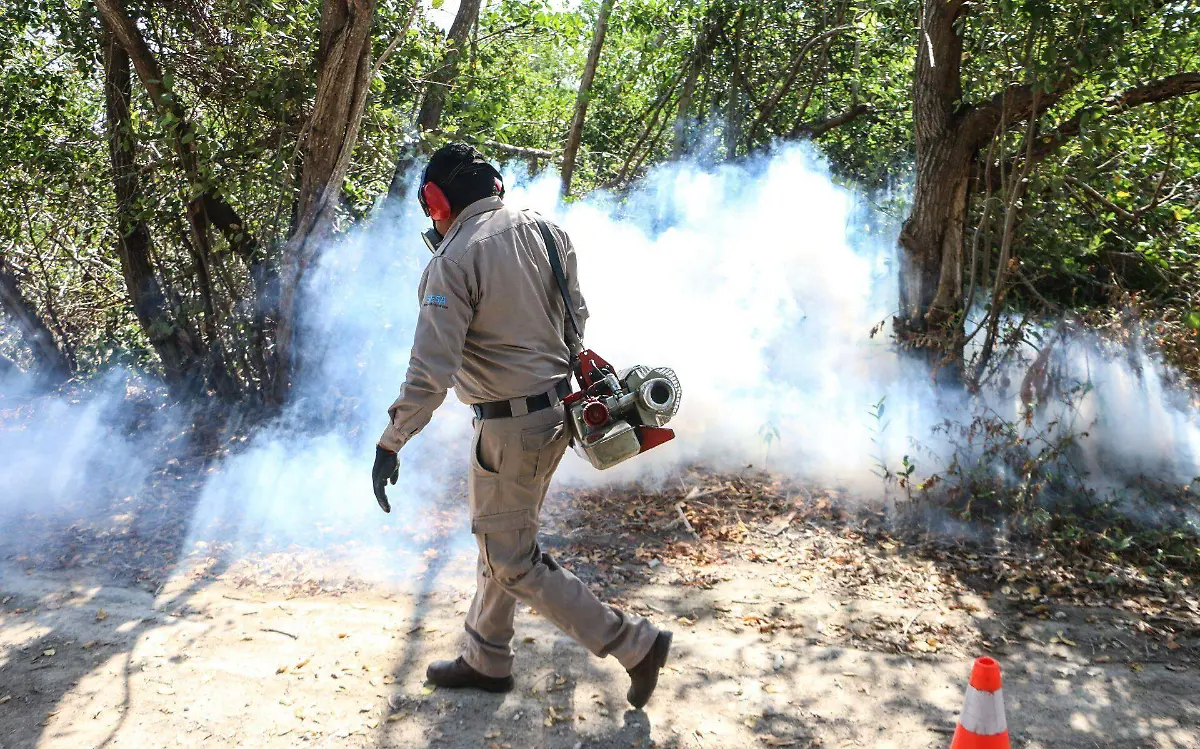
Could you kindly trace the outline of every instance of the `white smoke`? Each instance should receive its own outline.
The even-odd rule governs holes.
[[[688,162],[658,169],[623,203],[602,193],[564,207],[558,201],[556,175],[546,173],[531,182],[511,175],[507,202],[551,216],[570,234],[577,251],[581,284],[590,309],[587,344],[619,368],[637,363],[675,367],[685,391],[675,441],[601,475],[573,454],[566,457],[559,478],[575,482],[623,481],[701,460],[726,468],[769,461],[772,468],[868,489],[877,455],[868,408],[884,396],[902,404],[913,387],[899,376],[903,368],[882,337],[867,336],[894,306],[889,247],[895,234],[881,225],[869,236],[857,225],[864,212],[854,194],[833,184],[827,172],[806,149],[788,148],[769,160],[707,169]],[[381,211],[372,223],[326,254],[309,287],[312,306],[303,336],[320,352],[285,420],[224,466],[205,491],[197,515],[197,528],[236,528],[239,539],[253,547],[323,544],[334,530],[372,548],[400,544],[430,500],[450,492],[466,467],[470,414],[451,394],[430,425],[401,451],[401,482],[391,489],[393,515],[381,515],[369,490],[369,472],[375,442],[386,423],[386,410],[403,382],[418,307],[415,288],[429,256],[418,236],[427,221],[413,205],[396,216]],[[355,409],[325,418],[320,409],[335,409],[349,400]],[[904,431],[891,427],[883,438],[901,446]]]
[[[930,430],[944,420],[967,420],[984,405],[1015,425],[1024,422],[1018,385],[1028,362],[1010,364],[1009,384],[968,399],[938,393],[922,370],[907,363],[889,344],[887,332],[870,336],[896,309],[896,222],[871,209],[862,196],[834,184],[825,165],[807,147],[789,146],[753,162],[706,167],[688,161],[659,167],[624,200],[601,193],[565,206],[557,200],[558,178],[546,173],[531,181],[510,174],[507,202],[552,216],[572,236],[591,317],[586,343],[618,367],[640,364],[670,366],[678,371],[684,390],[676,440],[602,474],[570,454],[558,477],[568,482],[614,482],[661,475],[695,461],[729,469],[753,464],[871,496],[883,490],[875,471],[881,462],[896,470],[905,454],[918,460],[918,474],[939,470],[950,460],[948,443]],[[231,539],[240,550],[323,549],[337,545],[397,576],[428,541],[430,506],[463,493],[471,413],[451,395],[428,427],[401,451],[401,481],[389,490],[394,512],[384,516],[376,505],[368,482],[375,444],[405,375],[417,311],[416,286],[429,256],[418,235],[428,222],[413,204],[396,214],[385,211],[326,251],[310,275],[302,337],[308,359],[293,401],[283,416],[222,464],[207,483],[194,513],[192,539]],[[1095,482],[1120,471],[1184,483],[1200,473],[1197,410],[1172,396],[1160,365],[1139,349],[1124,358],[1103,357],[1089,340],[1077,338],[1061,344],[1053,362],[1068,379],[1085,384],[1070,407],[1054,404],[1039,412],[1029,429],[1044,428],[1051,420],[1088,433],[1080,448]],[[21,502],[37,502],[78,489],[42,486],[64,444],[88,466],[110,454],[101,425],[68,411],[26,422],[21,454],[4,439],[6,496]],[[464,517],[456,543],[468,551],[471,544]],[[870,414],[882,399],[884,417]]]
[[[762,465],[770,449],[772,467],[844,482],[868,475],[872,456],[868,408],[885,396],[898,401],[899,361],[888,349],[885,335],[871,340],[870,329],[894,310],[895,286],[889,267],[893,234],[881,231],[852,245],[849,238],[863,210],[852,193],[834,185],[825,169],[806,149],[792,147],[760,162],[704,170],[689,162],[659,169],[631,196],[618,217],[602,199],[573,204],[555,214],[576,243],[582,285],[592,311],[587,344],[619,367],[637,363],[675,367],[684,387],[683,409],[674,423],[679,439],[604,476],[619,479],[650,468],[692,461]],[[553,210],[554,183],[545,180],[528,191],[528,201]],[[581,462],[567,462],[567,475],[582,478],[595,474]]]
[[[26,551],[71,525],[78,532],[110,532],[116,515],[124,533],[145,530],[159,518],[139,516],[140,496],[154,481],[153,471],[184,448],[187,418],[183,408],[171,411],[160,408],[161,399],[152,392],[154,384],[124,371],[115,369],[101,376],[86,390],[45,397],[34,379],[18,374],[0,379],[0,551]]]
[[[564,206],[558,200],[558,176],[547,172],[532,180],[510,174],[507,202],[551,216],[570,234],[577,251],[581,284],[591,311],[586,344],[620,368],[637,363],[675,367],[685,390],[674,441],[601,474],[570,453],[559,472],[559,481],[597,483],[661,476],[682,465],[701,462],[725,469],[757,465],[870,496],[881,494],[880,464],[895,470],[910,455],[922,475],[941,470],[951,461],[951,444],[931,430],[945,420],[966,421],[983,409],[1020,427],[1026,407],[1016,386],[990,388],[972,399],[938,393],[923,370],[895,353],[886,333],[870,334],[896,310],[896,222],[869,207],[864,197],[834,183],[825,164],[806,146],[789,146],[756,161],[708,167],[687,161],[659,167],[624,199],[600,193]],[[371,224],[329,253],[311,283],[312,310],[305,336],[322,350],[320,367],[309,371],[290,420],[306,428],[283,428],[259,436],[250,450],[229,462],[205,493],[200,516],[230,508],[242,514],[240,535],[254,543],[317,545],[332,528],[369,546],[399,543],[420,529],[409,521],[433,500],[460,491],[470,435],[469,413],[451,394],[428,428],[403,449],[400,484],[392,489],[394,513],[378,513],[367,479],[374,445],[404,376],[418,306],[414,291],[428,255],[418,236],[427,221],[413,205],[397,216],[381,212]],[[1102,356],[1089,340],[1069,339],[1053,359],[1065,380],[1082,385],[1072,399],[1040,409],[1027,430],[1089,431],[1080,451],[1098,481],[1120,469],[1126,475],[1148,470],[1164,480],[1199,474],[1196,412],[1171,404],[1160,366],[1141,352],[1138,372],[1127,359]],[[357,406],[314,431],[333,394]],[[1007,365],[1011,382],[1019,383],[1034,353]],[[871,415],[883,400],[883,417]]]

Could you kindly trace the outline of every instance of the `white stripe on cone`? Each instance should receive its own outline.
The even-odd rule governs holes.
[[[1002,733],[1007,730],[1002,689],[992,692],[983,692],[968,685],[959,723],[964,729],[978,735],[993,735]]]

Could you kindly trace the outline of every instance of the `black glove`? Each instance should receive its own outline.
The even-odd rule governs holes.
[[[390,513],[391,509],[385,490],[389,478],[392,485],[396,484],[399,475],[398,458],[397,454],[377,445],[376,457],[372,471],[372,480],[375,497],[383,512]]]

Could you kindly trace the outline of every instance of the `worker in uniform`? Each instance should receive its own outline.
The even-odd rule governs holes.
[[[547,253],[558,251],[579,326],[588,314],[579,286],[575,253],[567,233],[547,221],[553,243],[544,241],[535,215],[504,205],[501,174],[470,145],[452,142],[433,153],[423,174],[418,199],[435,226],[424,234],[433,254],[419,285],[420,310],[406,378],[399,396],[389,409],[390,421],[378,443],[373,475],[375,496],[384,511],[391,511],[384,488],[398,479],[397,451],[426,425],[451,386],[475,414],[468,483],[471,529],[478,544],[477,589],[465,621],[465,646],[457,660],[432,662],[426,676],[434,685],[506,692],[512,689],[514,614],[518,600],[535,609],[596,656],[614,656],[630,674],[629,703],[640,708],[650,699],[671,645],[672,634],[641,618],[601,602],[580,580],[538,547],[539,515],[550,481],[569,443],[562,398],[568,394],[573,353],[564,334],[567,312]]]

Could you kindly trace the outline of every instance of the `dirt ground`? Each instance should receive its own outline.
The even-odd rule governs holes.
[[[114,574],[116,536],[88,536],[88,555],[76,539],[69,555],[0,550],[0,747],[437,747],[443,749],[633,747],[867,747],[909,749],[949,746],[973,657],[987,653],[1002,661],[1012,745],[1029,748],[1200,748],[1200,613],[1191,581],[1159,583],[1131,571],[1070,568],[1057,560],[1001,549],[987,553],[954,543],[905,543],[875,525],[870,514],[841,514],[836,493],[795,490],[767,477],[724,477],[692,472],[671,488],[557,492],[548,505],[543,546],[605,596],[675,631],[675,647],[654,698],[643,712],[627,709],[627,677],[616,661],[593,658],[529,609],[518,611],[517,690],[505,696],[435,690],[423,681],[427,661],[455,655],[473,585],[471,556],[460,535],[432,541],[405,586],[371,585],[340,573],[337,560],[299,561],[278,554],[214,565],[206,547],[134,553],[140,562],[159,553],[164,572],[120,562],[128,574]]]

